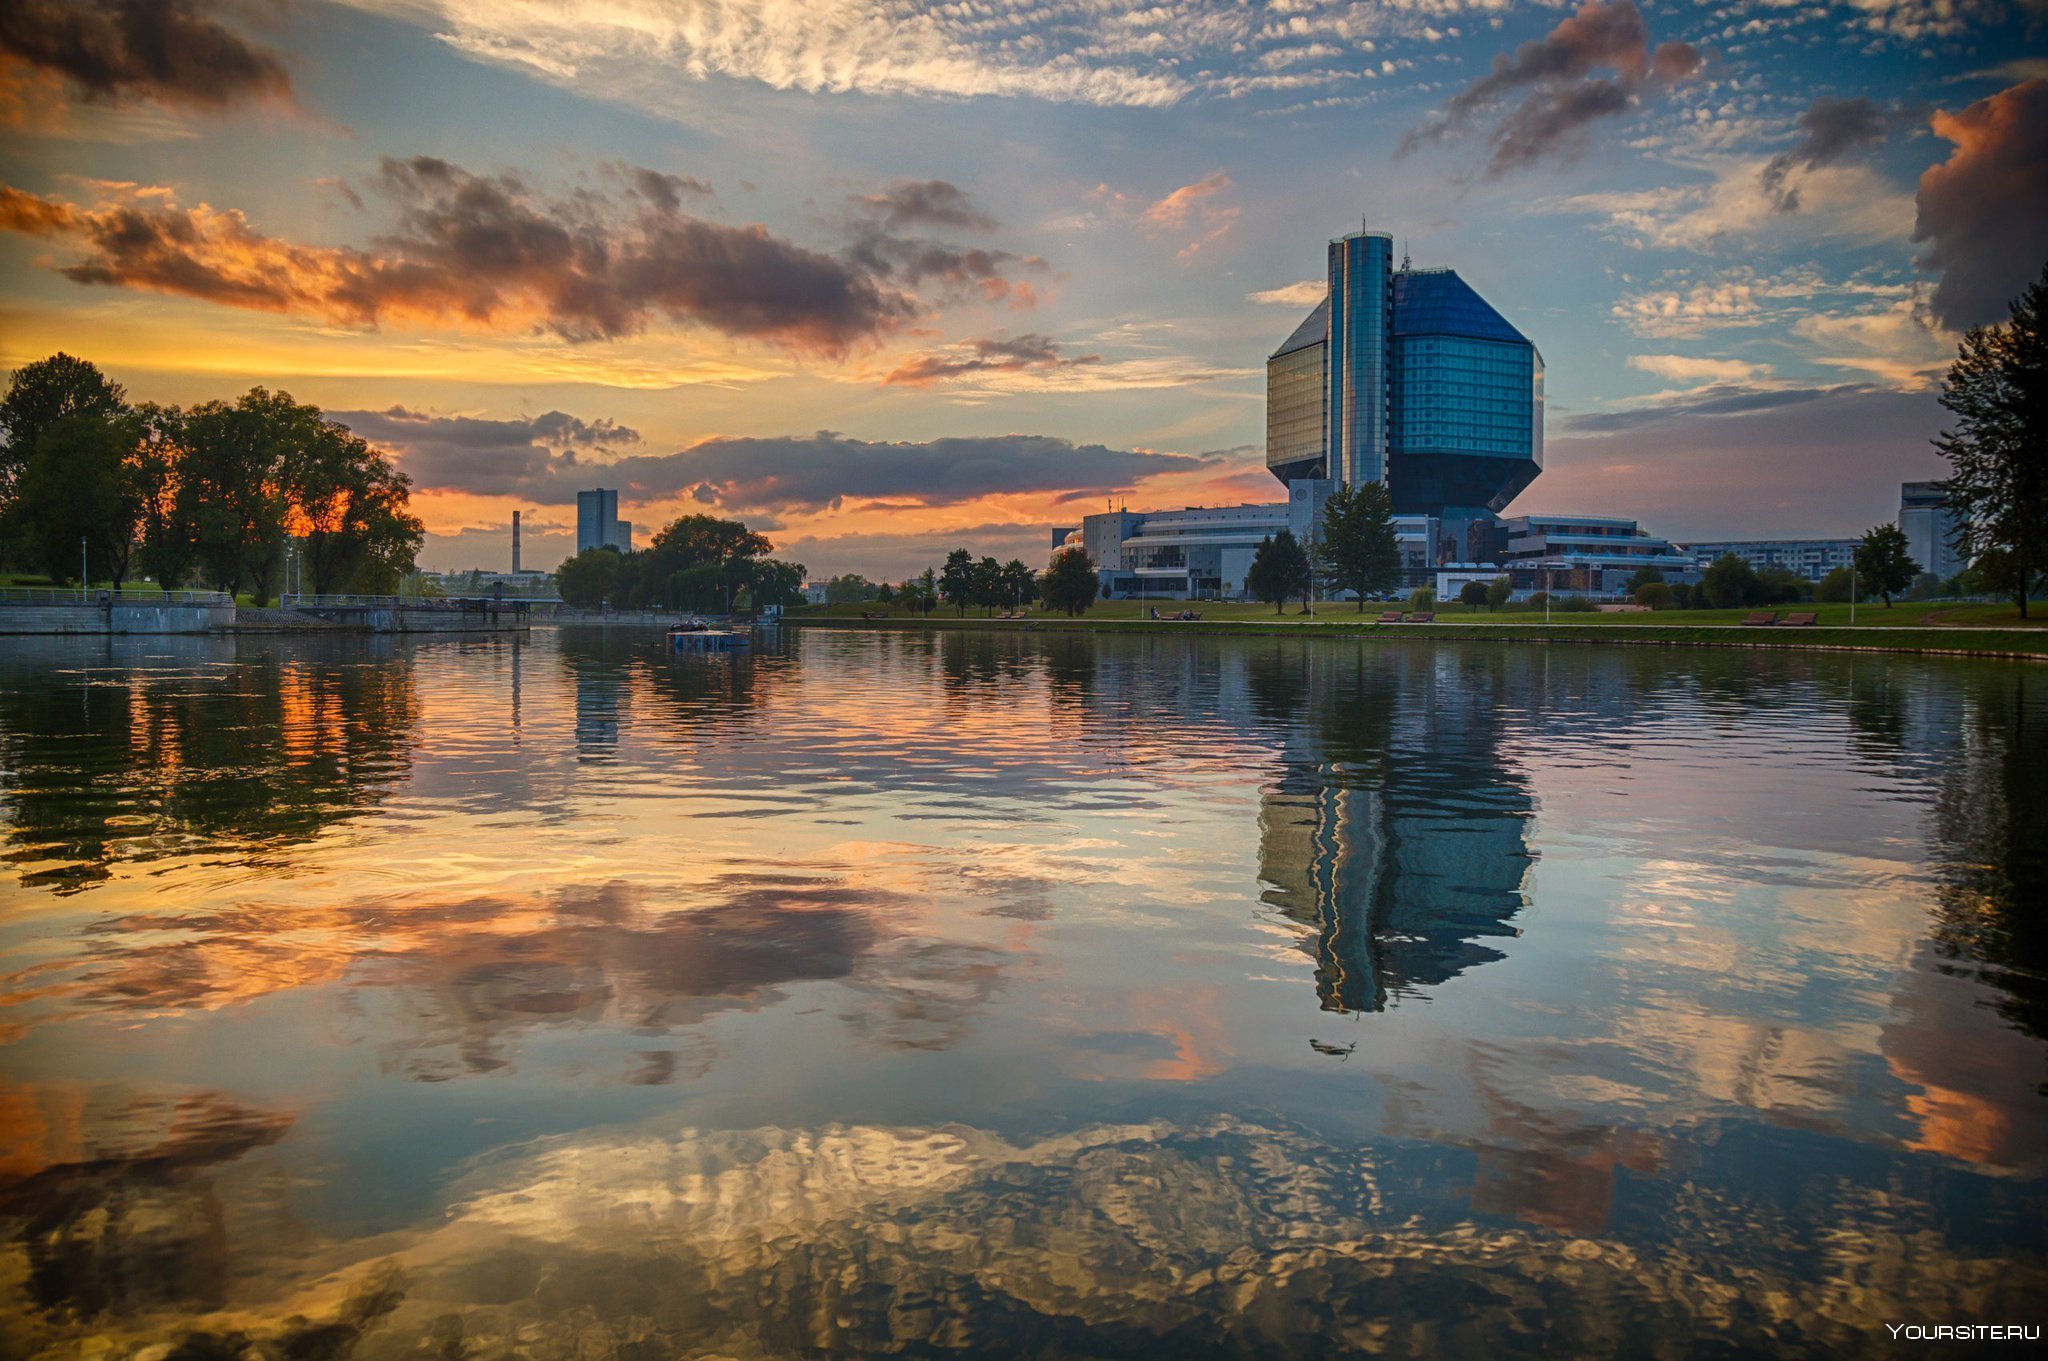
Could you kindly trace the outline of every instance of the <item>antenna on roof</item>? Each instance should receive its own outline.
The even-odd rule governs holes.
[[[1410,270],[1411,263],[1408,248],[1408,244],[1405,240],[1403,243],[1403,255],[1400,270],[1405,273]]]

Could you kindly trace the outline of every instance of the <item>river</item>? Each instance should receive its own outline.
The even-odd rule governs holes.
[[[0,666],[0,1352],[395,1357],[1655,1355],[1833,1355],[1892,1350],[1886,1325],[2048,1324],[2048,676],[2031,664],[1819,654],[1002,632],[765,634],[751,655],[669,658],[653,635],[562,628],[519,639],[6,639]]]

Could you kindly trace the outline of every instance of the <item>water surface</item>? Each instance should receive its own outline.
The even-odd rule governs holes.
[[[171,1341],[198,1355],[549,1357],[1836,1354],[1889,1349],[1885,1323],[2048,1322],[2048,676],[2031,666],[1880,657],[1006,633],[796,634],[739,657],[669,659],[645,636],[564,630],[517,641],[5,639],[0,669],[0,1352],[122,1356]]]

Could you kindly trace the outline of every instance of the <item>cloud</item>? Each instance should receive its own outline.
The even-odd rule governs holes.
[[[1152,235],[1171,236],[1192,232],[1195,236],[1177,252],[1180,260],[1190,259],[1202,249],[1226,236],[1239,217],[1239,207],[1221,202],[1218,197],[1233,186],[1228,172],[1219,169],[1197,181],[1177,188],[1144,210],[1139,219],[1142,228]]]
[[[1955,329],[2003,320],[2008,303],[2039,273],[2048,257],[2048,80],[2036,79],[2017,84],[1954,113],[1936,112],[1931,119],[1932,130],[1955,145],[1946,160],[1927,169],[1919,180],[1914,241],[1927,243],[1917,262],[1920,268],[1941,275],[1931,301],[1935,316]]]
[[[1663,354],[1632,355],[1627,362],[1630,367],[1674,381],[1687,382],[1746,383],[1769,375],[1771,366],[1730,359],[1715,359]]]
[[[1954,358],[1957,337],[1933,324],[1926,301],[1917,294],[1898,299],[1882,307],[1851,312],[1814,312],[1796,320],[1791,333],[1810,344],[1812,362],[1868,375],[1887,386],[1908,392],[1932,387]]]
[[[1673,40],[1651,48],[1646,22],[1632,0],[1584,0],[1580,7],[1542,38],[1524,43],[1512,54],[1497,54],[1489,73],[1450,98],[1437,118],[1405,136],[1396,154],[1402,155],[1459,131],[1475,119],[1503,109],[1486,136],[1493,147],[1486,173],[1497,176],[1553,156],[1570,161],[1583,149],[1584,130],[1598,120],[1620,114],[1701,69],[1702,57],[1691,45]],[[1513,108],[1505,108],[1512,94],[1529,91]],[[1593,78],[1595,70],[1613,71],[1612,78]]]
[[[1805,170],[1799,178],[1799,214],[1781,212],[1778,200],[1765,190],[1763,173],[1769,161],[1758,157],[1711,156],[1673,162],[1706,175],[1705,181],[1639,190],[1603,192],[1538,200],[1538,210],[1591,214],[1605,219],[1612,232],[1637,247],[1707,251],[1732,237],[1773,239],[1805,246],[1818,237],[1884,243],[1901,242],[1910,213],[1909,200],[1893,183],[1867,166],[1836,163]]]
[[[853,501],[937,507],[1006,494],[1100,494],[1123,490],[1150,476],[1206,469],[1207,457],[1079,444],[1055,437],[1017,434],[943,438],[922,442],[870,442],[828,431],[786,437],[713,437],[668,454],[619,453],[642,442],[637,432],[608,421],[584,421],[557,411],[526,420],[437,415],[394,406],[386,410],[333,413],[365,439],[398,453],[400,464],[421,489],[521,497],[548,504],[565,504],[576,490],[593,485],[616,486],[627,501],[656,501],[683,497],[736,512],[823,511]]]
[[[1564,419],[1559,426],[1564,435],[1609,435],[1630,433],[1697,418],[1733,416],[1814,402],[1847,394],[1876,391],[1867,385],[1849,384],[1826,387],[1760,387],[1742,383],[1718,382],[1644,406],[1614,411],[1581,413]]]
[[[1099,354],[1063,358],[1057,343],[1044,335],[1028,334],[1013,338],[978,339],[941,351],[912,356],[883,379],[884,385],[923,386],[967,376],[997,372],[1018,372],[1034,369],[1056,369],[1102,362]]]
[[[1787,176],[1796,168],[1812,169],[1832,164],[1881,143],[1886,135],[1888,118],[1879,105],[1864,97],[1846,99],[1823,97],[1815,99],[1799,116],[1796,124],[1803,137],[1795,146],[1771,158],[1759,177],[1764,191],[1774,200],[1779,211],[1792,212],[1800,207],[1799,187],[1786,185]]]
[[[1315,305],[1321,302],[1328,290],[1327,281],[1320,279],[1309,279],[1271,289],[1252,292],[1246,295],[1247,301],[1265,304],[1278,304],[1298,307]]]
[[[856,197],[856,202],[879,216],[887,226],[929,225],[979,231],[992,231],[999,225],[994,219],[974,206],[965,192],[946,180],[899,181],[883,192]]]
[[[1642,519],[1653,532],[1687,540],[1852,534],[1896,515],[1899,482],[1940,476],[1941,462],[1927,441],[1943,426],[1943,412],[1930,392],[1907,393],[1853,384],[1831,389],[1803,388],[1774,393],[1726,394],[1602,423],[1606,428],[1557,430],[1546,444],[1546,473],[1527,496],[1539,505],[1599,504]]]
[[[556,410],[530,419],[497,419],[463,416],[441,416],[396,405],[379,411],[335,411],[329,415],[375,446],[401,449],[403,470],[424,490],[459,490],[481,495],[514,495],[574,479],[580,470],[599,466],[587,454],[609,455],[642,442],[638,432],[608,419],[586,421]]]
[[[1000,224],[978,209],[963,191],[946,180],[921,181],[900,181],[880,193],[851,196],[856,218],[849,258],[881,279],[900,280],[912,287],[934,282],[943,296],[977,295],[986,302],[1028,307],[1036,303],[1038,294],[1030,282],[1013,277],[1017,273],[1044,273],[1048,263],[1038,256],[1023,257],[1006,250],[982,247],[964,247],[920,237],[897,235],[890,229],[923,225],[951,230],[994,231]]]
[[[208,0],[11,0],[0,7],[0,54],[33,70],[53,73],[88,102],[138,98],[181,109],[215,112],[246,102],[289,102],[293,84],[279,55],[215,20],[209,12],[228,7]]]
[[[632,335],[659,318],[831,355],[894,330],[916,312],[916,304],[860,266],[780,239],[760,226],[731,227],[689,216],[642,192],[625,204],[590,190],[565,203],[546,202],[515,175],[479,176],[438,158],[384,159],[377,187],[398,209],[397,230],[377,238],[373,249],[299,245],[260,233],[238,211],[178,207],[165,190],[123,190],[89,207],[0,187],[0,230],[69,241],[83,254],[59,271],[75,282],[132,288],[360,327],[390,321],[509,330],[538,327],[575,342]]]

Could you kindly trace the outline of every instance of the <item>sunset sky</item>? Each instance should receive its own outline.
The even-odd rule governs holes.
[[[1894,516],[1901,479],[1939,475],[1937,382],[1962,328],[1994,320],[2048,259],[2048,58],[2048,0],[1895,0],[1522,4],[1499,0],[952,0],[21,0],[0,9],[0,366],[64,350],[95,360],[137,398],[186,402],[268,385],[321,405],[400,459],[430,531],[425,567],[507,566],[510,511],[527,511],[529,566],[551,566],[570,551],[577,488],[615,485],[637,533],[701,509],[743,518],[814,572],[903,577],[955,547],[1042,562],[1050,530],[1118,498],[1137,508],[1273,499],[1262,463],[1264,360],[1318,296],[1325,240],[1365,224],[1393,232],[1418,265],[1452,265],[1544,351],[1551,395],[1545,471],[1514,509],[1632,515],[1679,539],[1848,534]]]

